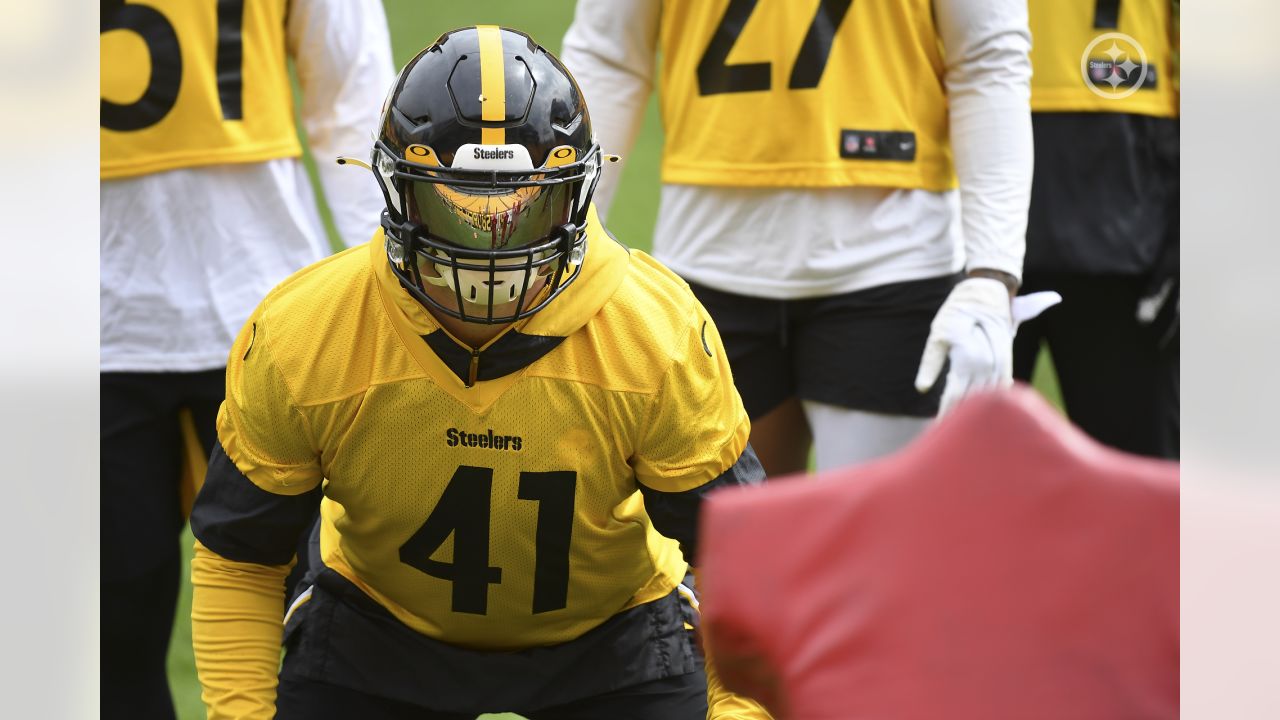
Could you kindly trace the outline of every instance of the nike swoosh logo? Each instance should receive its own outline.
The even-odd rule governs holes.
[[[707,343],[705,334],[707,325],[707,323],[705,320],[701,329],[701,338],[704,350],[709,357],[714,357],[712,352]]]
[[[1172,289],[1173,279],[1167,279],[1162,285],[1156,295],[1140,299],[1137,307],[1136,316],[1137,320],[1145,325],[1153,322],[1168,298]]]

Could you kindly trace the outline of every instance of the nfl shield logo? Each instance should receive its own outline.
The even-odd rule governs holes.
[[[854,133],[847,133],[844,138],[844,152],[847,154],[858,154],[860,150],[861,139],[859,135]]]

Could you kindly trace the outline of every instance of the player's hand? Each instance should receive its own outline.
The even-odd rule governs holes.
[[[1008,287],[1003,283],[992,278],[972,277],[958,283],[937,313],[932,323],[915,382],[918,391],[925,394],[934,386],[946,361],[950,358],[950,367],[940,405],[940,414],[947,413],[964,395],[981,388],[1012,385],[1012,342],[1018,324],[1039,315],[1043,310],[1061,301],[1061,295],[1051,291],[1019,296],[1010,303]]]

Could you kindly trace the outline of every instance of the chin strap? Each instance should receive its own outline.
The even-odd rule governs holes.
[[[560,252],[566,257],[568,265],[576,265],[581,263],[585,248],[581,245],[575,245],[580,229],[575,223],[567,223],[555,229],[555,233]]]

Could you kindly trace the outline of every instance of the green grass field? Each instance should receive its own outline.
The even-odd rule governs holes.
[[[391,32],[395,60],[398,68],[445,31],[460,26],[479,24],[500,24],[523,30],[554,52],[559,52],[562,37],[572,17],[574,3],[570,0],[470,0],[466,3],[416,0],[384,0]],[[617,201],[612,208],[609,221],[610,230],[625,244],[647,250],[650,246],[658,202],[658,159],[662,143],[655,102],[651,102],[642,133],[627,159]],[[196,720],[205,717],[192,655],[190,631],[190,586],[184,581],[168,661],[168,669],[179,719]],[[1059,401],[1056,383],[1047,356],[1042,353],[1035,383],[1056,405]],[[185,549],[183,577],[189,577],[189,555],[192,539],[188,531],[181,540]],[[366,155],[362,149],[352,149],[353,154]],[[513,719],[514,715],[490,717]],[[330,239],[337,241],[330,226]]]

